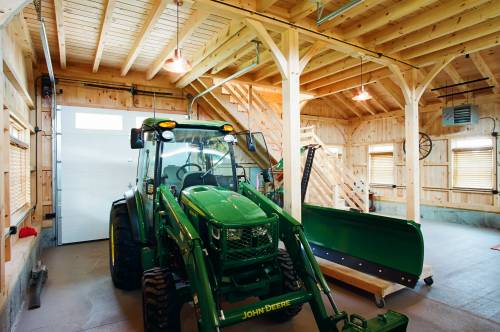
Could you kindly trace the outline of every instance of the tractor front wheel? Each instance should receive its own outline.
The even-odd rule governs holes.
[[[109,245],[109,251],[110,271],[113,283],[118,288],[124,290],[133,290],[139,288],[141,279],[142,271],[139,245],[133,241],[131,228],[126,204],[118,202],[113,204],[111,209],[109,231],[110,236]]]
[[[303,288],[302,281],[294,268],[292,259],[286,250],[280,249],[277,257],[277,261],[281,270],[283,279],[283,294],[298,291]],[[284,322],[290,320],[300,312],[302,308],[302,304],[298,305],[294,305],[284,309],[277,311],[272,314],[273,319],[278,322]]]
[[[142,280],[143,308],[144,332],[181,332],[180,319],[180,312],[181,308],[177,299],[175,283],[171,274],[166,269],[158,268],[154,268],[144,272]]]

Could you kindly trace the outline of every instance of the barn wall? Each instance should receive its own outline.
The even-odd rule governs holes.
[[[461,190],[452,188],[451,179],[451,139],[461,137],[490,136],[493,124],[490,120],[483,119],[476,125],[445,127],[441,125],[441,111],[428,112],[424,110],[421,114],[420,131],[427,133],[433,141],[433,148],[431,154],[425,159],[420,162],[420,182],[422,187],[421,194],[422,204],[436,207],[465,209],[497,213],[500,212],[500,205],[499,194],[495,195],[490,191],[468,190]],[[406,197],[405,188],[405,159],[403,150],[404,130],[404,116],[396,116],[377,119],[353,121],[351,127],[352,133],[349,138],[347,157],[347,162],[361,179],[367,179],[368,148],[370,144],[385,143],[394,143],[395,187],[387,186],[372,186],[371,190],[375,192],[377,200],[384,202],[405,202]],[[497,131],[500,124],[500,104],[496,98],[490,98],[478,103],[481,117],[494,117],[497,121]],[[405,214],[402,210],[393,209],[394,214]],[[497,146],[497,154],[500,147]],[[500,165],[496,165],[499,171]],[[383,203],[378,203],[382,207]]]

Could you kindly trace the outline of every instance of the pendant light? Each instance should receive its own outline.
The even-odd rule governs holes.
[[[181,50],[179,47],[179,8],[182,4],[182,1],[178,0],[173,0],[176,4],[176,49],[174,50],[174,54],[172,58],[167,59],[163,67],[167,71],[175,73],[180,73],[180,74],[188,72],[192,69],[190,62],[186,59],[182,57]]]
[[[361,91],[356,95],[352,98],[352,100],[359,101],[365,101],[371,99],[372,97],[366,90],[365,92],[363,81],[363,76],[362,78],[363,72],[362,67],[363,63],[363,59],[361,56]]]

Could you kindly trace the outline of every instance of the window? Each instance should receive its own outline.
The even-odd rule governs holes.
[[[11,119],[9,130],[10,141],[9,150],[9,179],[10,215],[14,214],[23,208],[30,205],[30,164],[29,139],[29,131],[16,121]]]
[[[369,147],[369,175],[371,184],[379,184],[390,185],[394,184],[394,173],[393,150],[393,144],[387,144],[385,145],[374,145]]]
[[[490,138],[469,138],[467,139],[456,139],[452,141],[452,161],[453,187],[458,188],[483,189],[493,189],[494,159],[493,140]]]
[[[343,147],[341,146],[331,145],[326,147],[329,152],[339,159],[342,159],[343,151]]]
[[[123,130],[123,120],[121,115],[100,114],[96,113],[75,113],[75,128],[78,129],[106,130]]]

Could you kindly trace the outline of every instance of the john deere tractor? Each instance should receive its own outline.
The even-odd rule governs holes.
[[[408,321],[404,315],[391,311],[370,320],[340,311],[334,303],[331,292],[321,272],[305,237],[301,224],[284,211],[248,182],[249,178],[240,163],[235,162],[236,156],[256,153],[256,145],[262,148],[262,143],[252,142],[252,133],[245,135],[250,140],[244,144],[233,132],[233,127],[225,122],[188,120],[150,119],[144,121],[141,129],[131,129],[131,148],[139,150],[137,186],[112,204],[110,216],[110,267],[112,279],[117,288],[128,290],[142,287],[144,324],[145,331],[181,331],[180,312],[183,304],[193,306],[199,331],[218,331],[222,328],[262,316],[281,321],[289,320],[299,313],[304,303],[309,303],[319,331],[405,331]],[[328,300],[329,309],[323,304],[322,293]]]

